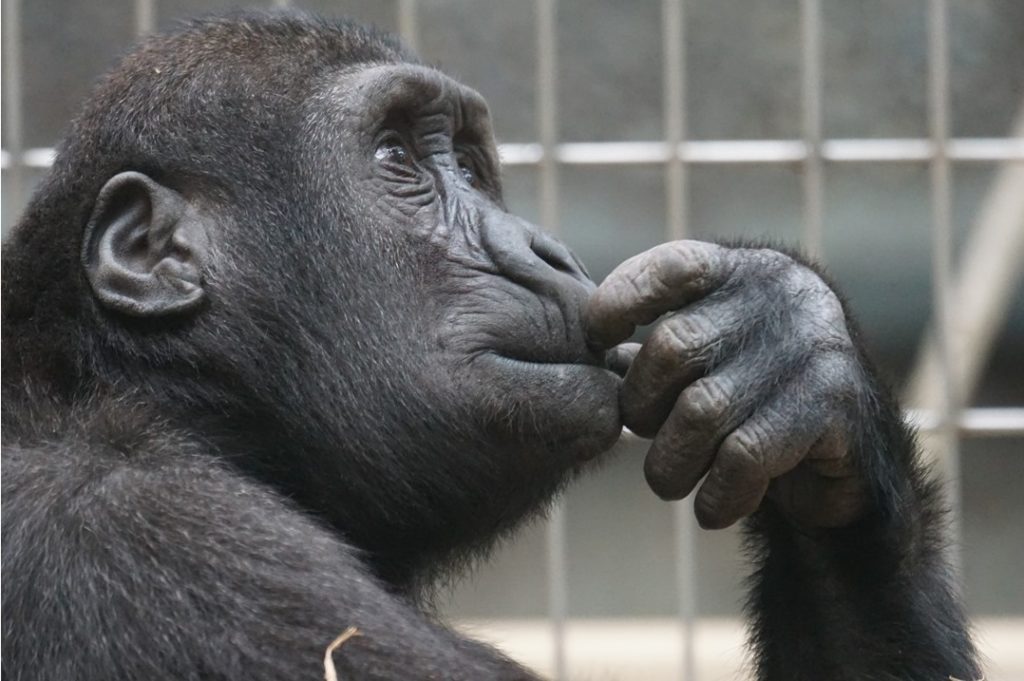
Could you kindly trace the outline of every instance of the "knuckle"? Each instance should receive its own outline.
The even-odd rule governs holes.
[[[739,469],[746,468],[759,468],[763,467],[765,444],[768,440],[768,434],[764,427],[756,424],[749,424],[727,436],[721,448],[719,456],[733,468]]]
[[[655,252],[648,271],[651,277],[652,287],[662,291],[668,289],[678,277],[678,272],[686,266],[686,256],[678,251],[666,248]]]
[[[668,287],[684,286],[696,289],[702,289],[712,285],[725,274],[723,254],[727,250],[716,244],[693,240],[681,240],[668,243],[657,249],[661,256],[658,261],[657,276]]]
[[[650,275],[646,269],[626,271],[616,280],[614,290],[622,308],[625,309],[638,303],[641,304],[645,303],[653,296],[648,279]]]
[[[699,381],[682,393],[679,407],[682,417],[686,422],[699,426],[708,426],[720,420],[729,404],[728,395],[720,381],[713,378],[706,378]]]
[[[674,357],[689,357],[699,355],[706,346],[708,336],[707,325],[701,316],[691,315],[678,315],[667,320],[658,327],[653,334],[659,348]]]
[[[809,378],[818,388],[819,392],[827,396],[835,403],[846,404],[856,400],[860,392],[860,387],[863,383],[859,364],[851,352],[839,351],[829,351],[818,356],[812,365]]]
[[[753,251],[761,263],[771,266],[780,270],[789,270],[801,267],[792,257],[780,251],[769,248],[760,248]]]

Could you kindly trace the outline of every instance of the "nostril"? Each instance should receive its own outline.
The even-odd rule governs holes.
[[[574,277],[587,276],[579,262],[568,248],[552,238],[542,234],[535,234],[531,236],[530,247],[534,254],[555,270]]]

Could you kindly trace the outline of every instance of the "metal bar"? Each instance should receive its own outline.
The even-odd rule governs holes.
[[[143,37],[153,32],[156,26],[156,0],[134,0],[135,33],[137,37]]]
[[[2,13],[3,25],[3,95],[8,104],[6,116],[6,142],[8,146],[3,155],[3,168],[8,171],[8,198],[20,206],[24,199],[23,133],[21,45],[21,31],[20,18],[21,0],[5,0]]]
[[[686,233],[687,211],[687,182],[683,157],[679,154],[667,154],[669,150],[682,148],[686,133],[686,106],[685,102],[686,78],[684,13],[683,0],[663,0],[662,14],[663,28],[663,53],[665,138],[667,149],[649,149],[652,155],[666,156],[666,235],[669,240],[684,238]]]
[[[934,157],[935,151],[931,139],[837,139],[823,142],[822,155],[827,161],[844,162],[925,162]]]
[[[564,499],[558,499],[551,509],[546,530],[548,593],[548,618],[551,625],[552,661],[553,681],[563,681],[567,680],[566,623],[568,619],[568,588],[566,574],[566,515]]]
[[[1019,131],[1024,127],[1020,122],[1024,120],[1024,116],[1019,116],[1017,127],[1018,132],[1011,138],[1001,138],[950,139],[947,146],[949,159],[957,161],[1019,161],[1024,160],[1024,139]]]
[[[1006,408],[978,408],[966,409],[961,412],[955,425],[958,433],[965,436],[986,437],[1002,436],[1009,437],[1024,437],[1024,407],[1010,407]],[[942,426],[941,415],[934,410],[907,410],[905,418],[923,432],[939,430]]]
[[[956,281],[952,293],[956,314],[951,355],[960,362],[952,367],[962,402],[968,403],[982,376],[986,361],[1008,314],[1015,288],[1024,276],[1024,163],[1001,163],[972,224],[958,264]],[[935,398],[940,395],[941,368],[934,335],[930,332],[923,341],[907,389],[906,404],[918,407],[936,407]],[[1024,135],[1024,105],[1014,126],[1015,135]]]
[[[930,0],[928,16],[928,121],[933,154],[930,161],[932,227],[931,231],[933,315],[936,343],[941,366],[939,422],[933,440],[935,457],[946,482],[947,505],[950,509],[951,559],[958,570],[961,564],[958,546],[961,537],[962,513],[960,493],[959,446],[957,427],[960,405],[960,396],[953,367],[957,364],[952,354],[953,314],[951,295],[953,280],[952,188],[950,160],[946,154],[949,135],[949,91],[948,16],[948,0]]]
[[[614,165],[620,163],[619,159],[627,159],[630,164],[663,164],[673,159],[672,147],[663,142],[579,142],[558,144],[554,149],[554,156],[558,163],[568,165]]]
[[[823,250],[823,174],[822,151],[822,91],[820,33],[820,0],[801,0],[801,15],[802,51],[801,58],[802,80],[802,122],[805,151],[803,182],[804,216],[803,235],[803,249],[812,256],[820,258]]]
[[[663,82],[665,144],[648,145],[646,152],[653,158],[660,158],[665,165],[666,216],[665,234],[668,241],[685,238],[687,231],[687,185],[686,168],[681,154],[670,151],[681,149],[686,135],[686,70],[684,9],[683,0],[662,0]],[[695,521],[691,500],[673,504],[673,517],[674,554],[678,614],[682,628],[681,637],[680,678],[684,681],[697,681],[695,632],[697,619],[697,594],[695,554]],[[644,151],[645,147],[636,146],[636,151]]]
[[[557,72],[556,21],[557,15],[556,0],[536,0],[538,45],[537,62],[537,116],[538,134],[542,152],[539,163],[540,168],[540,216],[544,228],[555,233],[559,232],[558,181],[557,154],[559,150],[557,112]]]
[[[543,227],[554,233],[559,232],[559,196],[556,151],[558,142],[557,99],[557,0],[536,0],[537,72],[537,122],[541,153],[539,161],[539,211]],[[568,614],[568,600],[566,570],[566,524],[564,499],[558,499],[552,509],[547,528],[548,609],[553,649],[553,676],[556,681],[567,679],[566,638],[566,622]]]
[[[414,51],[418,51],[418,42],[417,0],[399,0],[397,10],[397,22],[399,34],[408,47]]]
[[[291,0],[272,0],[272,6],[279,8],[288,8],[291,4]]]
[[[687,140],[678,145],[676,155],[684,164],[793,164],[805,162],[808,156],[805,144],[802,140]],[[644,165],[665,164],[673,157],[671,145],[665,142],[595,142],[565,143],[554,145],[553,157],[559,165]],[[821,141],[822,161],[838,163],[868,163],[929,162],[935,154],[930,139],[834,139]],[[1024,162],[1024,137],[952,139],[947,142],[945,156],[952,162]],[[545,157],[544,145],[538,142],[501,144],[499,148],[503,164],[511,166],[541,166]],[[26,149],[23,158],[25,167],[46,168],[52,163],[53,149],[48,147]],[[2,168],[10,167],[8,150],[2,150]]]

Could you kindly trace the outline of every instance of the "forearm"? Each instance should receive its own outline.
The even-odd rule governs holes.
[[[754,622],[753,637],[761,679],[865,679],[936,680],[981,678],[944,549],[942,511],[937,489],[914,462],[912,448],[889,453],[888,465],[878,468],[886,473],[874,479],[870,505],[863,519],[849,528],[803,531],[781,515],[770,501],[749,523],[750,539],[756,549],[757,565],[750,602]],[[913,447],[909,435],[895,433],[887,444],[901,449]]]

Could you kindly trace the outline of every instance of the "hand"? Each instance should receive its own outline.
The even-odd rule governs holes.
[[[705,528],[723,528],[756,511],[767,494],[790,519],[810,528],[848,525],[862,513],[866,493],[852,447],[858,435],[856,415],[866,379],[849,333],[842,305],[831,289],[813,270],[781,252],[757,248],[732,248],[695,241],[676,241],[653,248],[624,262],[599,286],[589,302],[584,317],[592,344],[609,349],[627,339],[637,328],[664,316],[645,343],[619,346],[613,352],[630,363],[619,394],[623,423],[640,436],[654,438],[644,464],[648,485],[664,500],[686,497],[707,476],[694,501],[698,521]]]

